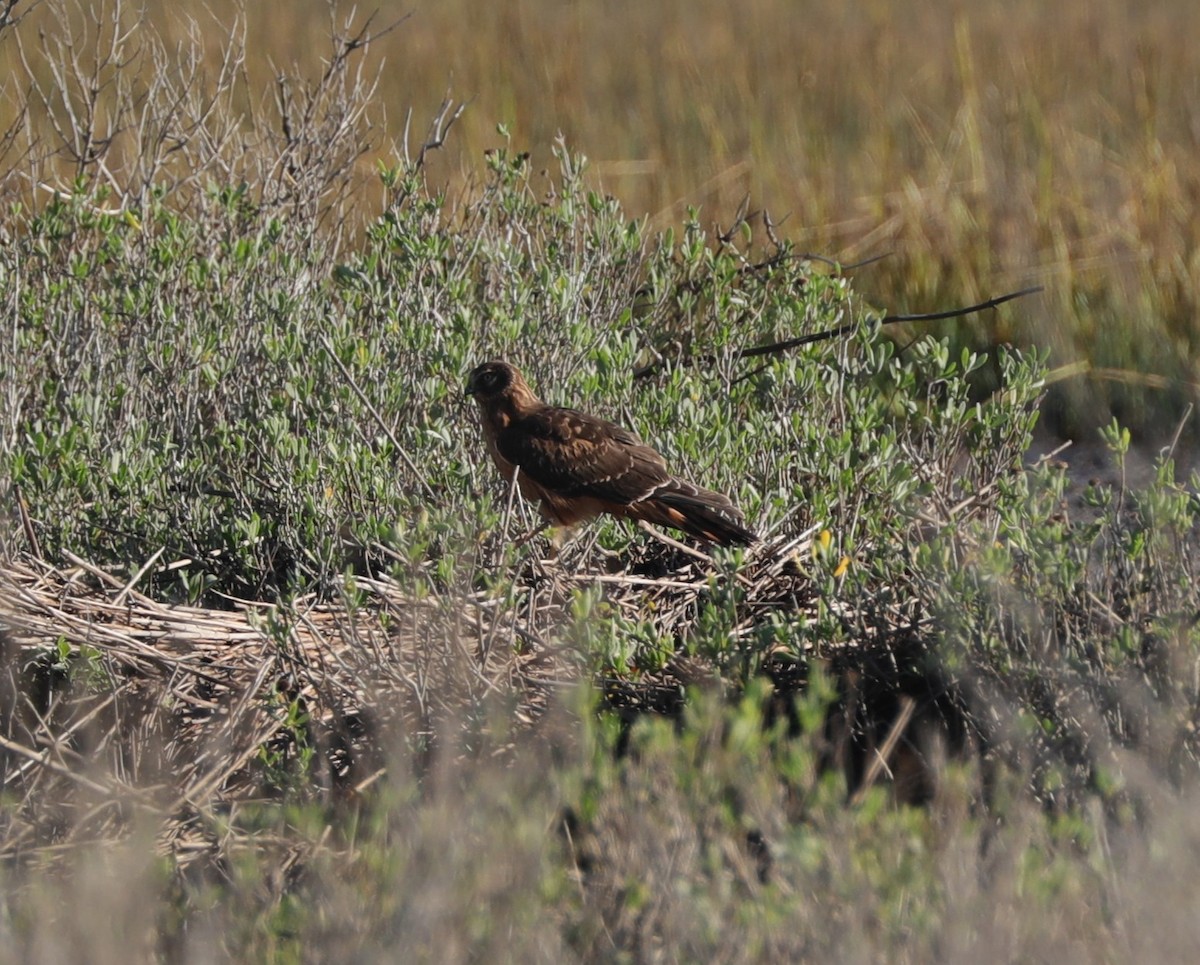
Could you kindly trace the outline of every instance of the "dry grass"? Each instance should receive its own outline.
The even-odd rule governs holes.
[[[380,778],[393,741],[430,754],[442,721],[468,719],[498,694],[513,699],[512,726],[528,725],[543,713],[549,688],[574,677],[549,648],[512,646],[513,635],[528,633],[512,611],[483,595],[456,603],[411,597],[389,580],[356,579],[360,603],[325,604],[302,600],[287,609],[245,603],[225,610],[161,604],[138,592],[133,581],[121,581],[77,558],[64,570],[36,561],[5,566],[0,621],[6,633],[3,758],[5,788],[22,796],[24,805],[9,812],[0,855],[11,858],[122,833],[129,808],[159,817],[159,848],[184,866],[207,849],[197,818],[278,792],[293,768],[332,800],[352,799]],[[76,648],[70,661],[55,649],[60,643]]]
[[[934,2],[796,7],[781,0],[753,0],[734,9],[714,1],[595,5],[531,0],[495,7],[452,0],[420,8],[376,49],[387,61],[376,92],[388,132],[399,133],[410,105],[419,119],[430,116],[447,89],[472,102],[447,156],[435,160],[434,178],[469,178],[482,151],[499,143],[493,126],[502,121],[544,167],[556,132],[592,159],[593,178],[634,212],[648,212],[660,225],[676,224],[689,204],[703,205],[706,217],[727,219],[747,191],[803,247],[852,259],[889,250],[895,256],[860,276],[860,289],[893,308],[933,309],[1037,280],[1049,289],[1026,328],[992,330],[986,338],[1053,344],[1062,363],[1088,357],[1094,364],[1195,380],[1195,319],[1200,278],[1198,68],[1189,40],[1200,31],[1200,11],[1189,3],[1110,0],[1064,10],[1025,0],[949,10]],[[277,66],[299,62],[312,72],[328,46],[326,5],[309,0],[300,14],[267,3],[246,10],[249,90],[268,90]],[[148,5],[169,37],[182,29],[174,6]],[[220,0],[210,6],[218,23],[232,22],[235,7]],[[1167,398],[1193,395],[1179,386]]]
[[[851,260],[888,251],[894,256],[860,274],[859,289],[892,309],[934,309],[1038,281],[1048,290],[1016,329],[1000,325],[977,337],[984,342],[1020,341],[1053,346],[1057,363],[1088,359],[1094,367],[1164,378],[1168,388],[1148,390],[1137,378],[1089,382],[1127,418],[1195,398],[1196,291],[1200,290],[1200,231],[1194,214],[1200,194],[1197,104],[1200,76],[1188,39],[1200,31],[1200,11],[1182,0],[1108,0],[1064,11],[1021,0],[948,12],[936,2],[797,8],[780,0],[753,0],[734,9],[716,2],[596,5],[529,0],[494,8],[450,0],[423,7],[373,44],[372,56],[386,61],[372,99],[379,157],[398,154],[385,140],[402,134],[411,107],[419,133],[447,92],[471,102],[445,155],[430,160],[433,181],[460,185],[472,178],[482,152],[501,143],[494,125],[505,123],[517,148],[532,150],[535,166],[548,168],[555,134],[592,159],[592,180],[661,227],[679,223],[688,205],[702,205],[705,218],[730,220],[744,194],[766,209],[799,246]],[[286,6],[216,1],[194,14],[200,35],[242,31],[250,41],[239,98],[258,116],[269,116],[285,67],[314,78],[331,56],[329,24],[354,37],[363,21],[316,0]],[[149,3],[147,12],[171,49],[198,29],[172,5]],[[376,198],[373,152],[360,158],[359,197]],[[11,110],[26,85],[18,70],[8,89]],[[1079,378],[1055,391],[1084,403]],[[212,43],[208,71],[217,77],[219,44]],[[398,16],[383,9],[374,25],[387,26]]]
[[[18,858],[126,834],[130,810],[158,821],[158,848],[182,866],[219,848],[208,820],[232,807],[300,788],[333,807],[353,800],[386,773],[398,750],[418,762],[451,753],[512,754],[520,733],[536,725],[559,696],[590,680],[627,726],[646,714],[681,715],[688,686],[736,697],[760,658],[754,656],[771,613],[817,619],[817,590],[807,567],[834,566],[811,531],[784,534],[750,549],[741,572],[716,570],[704,555],[650,539],[634,547],[621,570],[605,574],[593,540],[574,541],[551,563],[529,557],[504,587],[417,594],[388,577],[346,576],[334,603],[303,596],[285,606],[229,600],[227,610],[163,603],[138,591],[143,576],[171,569],[153,558],[129,579],[120,579],[68,552],[69,564],[58,568],[40,560],[13,561],[0,570],[0,626],[7,636],[1,745],[5,788],[20,798],[0,836],[0,857]],[[895,665],[894,654],[918,648],[930,617],[884,593],[836,604],[836,618],[852,630],[843,644],[779,643],[762,665],[774,685],[769,713],[794,718],[793,698],[808,686],[807,660],[833,661],[839,672],[867,678],[848,696],[841,750],[830,757],[863,792],[890,772],[897,739],[910,730],[912,699],[896,702],[893,691],[922,677]],[[684,643],[698,634],[696,613],[727,597],[733,623],[719,636],[720,650]],[[672,652],[646,649],[611,666],[595,658],[607,642],[589,637],[588,624],[607,626],[618,653],[645,635]],[[928,796],[927,763],[917,762],[904,797]],[[946,511],[962,522],[984,509],[988,491]],[[922,726],[945,711],[941,698],[930,689]],[[448,738],[447,726],[469,730]]]
[[[0,573],[0,620],[8,630],[7,668],[26,667],[25,696],[0,753],[9,803],[2,839],[8,886],[2,960],[297,960],[332,954],[385,962],[401,946],[412,959],[457,962],[517,954],[530,961],[702,959],[753,961],[826,957],[923,961],[1124,958],[1183,959],[1197,935],[1179,892],[1190,887],[1199,840],[1191,797],[1170,788],[1129,752],[1122,768],[1154,820],[1146,823],[1050,821],[1018,791],[1015,772],[997,786],[977,759],[938,757],[938,783],[927,811],[886,807],[878,789],[845,799],[845,785],[825,775],[820,731],[783,738],[752,700],[734,704],[696,678],[684,728],[643,716],[615,749],[575,716],[562,684],[578,677],[579,663],[534,641],[565,619],[544,583],[543,604],[513,613],[480,595],[442,610],[385,582],[362,581],[359,606],[304,605],[272,618],[263,607],[208,610],[160,604],[82,561],[58,569],[25,560]],[[707,582],[687,567],[654,585],[625,576],[607,583],[615,606],[644,596],[681,602]],[[42,705],[28,678],[54,673],[41,661],[59,638],[77,648],[68,686],[49,687]],[[752,594],[783,585],[771,566],[751,565],[748,613],[765,605]],[[855,666],[868,674],[896,650],[859,648]],[[899,774],[893,740],[877,744],[885,775]]]

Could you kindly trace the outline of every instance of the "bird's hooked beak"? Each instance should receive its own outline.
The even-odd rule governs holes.
[[[463,392],[463,396],[466,398],[474,398],[477,391],[477,386],[475,380],[475,374],[473,371],[468,379]]]

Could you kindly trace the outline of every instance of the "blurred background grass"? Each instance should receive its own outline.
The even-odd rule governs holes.
[[[1200,8],[1188,3],[1115,0],[1063,7],[1024,0],[949,5],[918,0],[824,4],[753,0],[732,7],[714,0],[596,3],[525,0],[501,5],[448,0],[421,7],[386,43],[387,66],[379,92],[396,124],[410,103],[423,118],[447,90],[472,99],[447,174],[472,170],[479,152],[495,143],[494,123],[508,123],[517,143],[545,161],[556,131],[593,160],[593,175],[628,208],[671,224],[689,204],[703,205],[704,216],[728,221],[745,192],[803,246],[850,261],[889,250],[894,256],[858,276],[859,288],[896,310],[932,309],[1034,281],[1048,285],[1041,303],[1008,317],[1028,320],[1025,331],[990,330],[990,339],[1050,343],[1060,364],[1085,358],[1098,367],[1128,369],[1195,383],[1196,308],[1200,277],[1195,208],[1200,178],[1200,71],[1189,40],[1200,34]],[[262,18],[263,53],[281,62],[313,55],[324,22],[321,4],[261,5],[248,12],[253,37]],[[1124,417],[1136,419],[1138,388],[1111,397]],[[1153,410],[1191,395],[1190,386],[1151,400]]]
[[[594,183],[658,226],[678,224],[688,205],[700,205],[702,220],[729,223],[747,193],[800,247],[850,261],[887,252],[890,258],[857,272],[856,287],[879,305],[898,312],[941,309],[1033,282],[1047,292],[1002,319],[985,318],[968,338],[978,345],[1011,341],[1049,346],[1054,366],[1086,362],[1092,372],[1061,380],[1050,402],[1050,419],[1067,432],[1114,414],[1144,428],[1173,418],[1193,400],[1200,377],[1194,350],[1200,270],[1196,201],[1200,188],[1200,68],[1190,49],[1200,30],[1200,8],[1181,0],[1104,0],[1072,7],[1017,0],[990,3],[862,0],[833,4],[748,0],[733,7],[716,0],[589,3],[578,0],[515,0],[502,4],[449,0],[419,5],[383,1],[375,24],[410,17],[376,44],[370,61],[385,60],[377,92],[388,136],[400,135],[410,106],[418,135],[446,93],[471,102],[444,151],[431,160],[430,177],[455,186],[478,171],[481,152],[500,143],[496,124],[506,124],[516,149],[532,151],[535,166],[548,166],[555,133],[590,159]],[[245,10],[250,88],[270,97],[273,76],[293,63],[315,73],[329,50],[330,9],[323,0],[250,3]],[[147,0],[147,13],[167,38],[185,36],[187,16],[217,34],[237,19],[240,6],[230,0],[188,5]],[[364,183],[374,171],[364,158]]]

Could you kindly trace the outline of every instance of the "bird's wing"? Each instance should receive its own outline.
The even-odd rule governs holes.
[[[496,446],[501,455],[542,488],[560,497],[596,499],[615,506],[626,505],[646,497],[671,478],[660,455],[644,444],[634,433],[607,421],[572,409],[545,406],[516,420],[496,435]]]

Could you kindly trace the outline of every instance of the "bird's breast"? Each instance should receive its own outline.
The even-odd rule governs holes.
[[[505,480],[511,482],[516,468],[513,463],[509,462],[500,452],[497,441],[498,432],[491,419],[485,419],[483,427],[486,447],[495,465]]]

